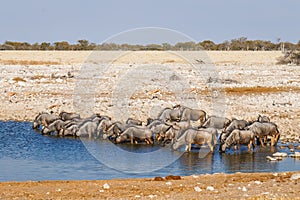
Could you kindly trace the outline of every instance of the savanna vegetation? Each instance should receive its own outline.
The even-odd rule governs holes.
[[[173,45],[168,43],[140,45],[136,44],[127,44],[105,43],[100,44],[92,43],[87,40],[78,40],[76,44],[71,44],[66,41],[62,41],[51,43],[48,42],[36,43],[31,44],[27,42],[23,42],[7,41],[0,45],[0,50],[76,50],[107,50],[105,51],[114,50],[178,50],[187,51],[202,50],[219,50],[234,51],[238,50],[249,51],[271,51],[275,50],[288,51],[300,50],[300,41],[296,44],[289,42],[283,42],[279,39],[274,43],[270,41],[258,40],[249,40],[245,37],[240,37],[242,38],[233,39],[229,41],[225,41],[221,43],[215,43],[210,40],[205,40],[198,43],[192,42],[179,42]]]

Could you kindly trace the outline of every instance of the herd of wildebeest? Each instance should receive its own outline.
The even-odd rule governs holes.
[[[220,143],[219,150],[222,152],[234,146],[234,150],[239,149],[240,145],[248,145],[248,150],[254,149],[258,143],[264,147],[267,143],[272,146],[276,145],[280,136],[277,125],[270,121],[269,117],[259,115],[256,121],[248,121],[241,119],[229,119],[225,117],[211,116],[207,116],[205,111],[198,109],[193,109],[181,105],[177,105],[171,108],[167,108],[163,109],[156,119],[148,118],[147,122],[143,122],[137,119],[128,118],[127,122],[114,121],[108,116],[103,116],[99,114],[94,114],[87,118],[81,118],[79,114],[74,113],[62,112],[57,116],[52,113],[43,112],[38,114],[34,120],[33,125],[33,129],[41,128],[41,134],[54,135],[65,137],[89,137],[89,138],[109,140],[115,143],[132,143],[130,144],[142,143],[149,144],[158,143],[164,146],[170,146],[171,149],[176,150],[186,144],[186,151],[191,151],[192,144],[197,145],[207,144],[212,152],[216,144]]]

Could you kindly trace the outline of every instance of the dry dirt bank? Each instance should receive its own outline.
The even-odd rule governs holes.
[[[108,180],[86,181],[55,181],[21,182],[4,182],[0,183],[0,199],[300,199],[299,193],[300,191],[300,174],[296,172],[288,172],[284,173],[250,173],[222,174],[205,175],[181,177],[181,180],[169,180],[155,181],[154,178],[138,179]]]

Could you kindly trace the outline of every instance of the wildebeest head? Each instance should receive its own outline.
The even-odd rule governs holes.
[[[259,114],[257,121],[260,122],[270,122],[270,118],[267,116],[263,116]]]
[[[222,144],[221,144],[220,148],[221,152],[225,152],[225,151],[227,147],[228,146],[224,143]]]
[[[64,130],[63,135],[67,136],[68,135],[75,136],[79,129],[77,125],[71,125],[71,126],[65,129]]]
[[[49,127],[44,127],[41,132],[43,134],[47,134],[51,131],[47,128]]]
[[[174,150],[178,149],[180,145],[177,139],[176,139],[174,143],[172,145],[172,149]]]

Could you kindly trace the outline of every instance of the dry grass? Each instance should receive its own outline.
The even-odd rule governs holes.
[[[43,61],[27,60],[4,60],[0,59],[0,64],[9,65],[58,65],[62,64],[60,62],[52,61]]]
[[[296,87],[283,86],[277,87],[267,87],[264,86],[260,87],[243,87],[229,88],[225,88],[226,95],[227,94],[254,94],[269,93],[286,92],[295,91],[300,91],[300,88]]]
[[[243,95],[254,94],[273,93],[288,92],[292,91],[295,92],[300,92],[300,88],[298,87],[281,86],[279,87],[269,87],[264,86],[260,87],[241,87],[231,88],[227,87],[223,89],[217,88],[211,88],[203,89],[193,88],[186,91],[184,92],[187,93],[192,93],[205,95],[209,95],[213,92],[212,91],[218,90],[221,92],[225,92],[227,96],[228,95]]]
[[[43,78],[49,78],[49,76],[43,75],[35,75],[29,78],[32,80],[39,80]]]
[[[26,80],[20,77],[15,77],[12,79],[16,82],[26,82]]]

